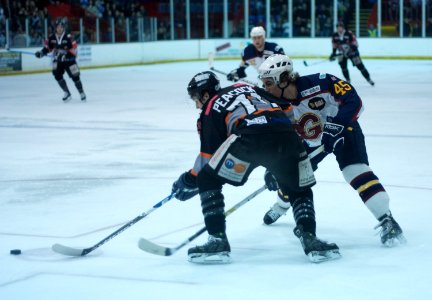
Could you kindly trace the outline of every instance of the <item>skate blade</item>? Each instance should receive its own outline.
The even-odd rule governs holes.
[[[333,260],[341,258],[341,254],[340,254],[339,250],[331,250],[327,251],[311,251],[308,255],[310,261],[314,263],[319,263],[331,260]]]
[[[403,234],[402,234],[398,236],[391,239],[389,239],[385,242],[382,244],[386,247],[390,248],[405,244],[407,243],[407,241],[405,237],[404,238]]]
[[[214,253],[210,254],[190,254],[188,257],[189,262],[200,264],[227,264],[231,262],[231,259],[229,254],[230,253],[225,251],[225,252]]]

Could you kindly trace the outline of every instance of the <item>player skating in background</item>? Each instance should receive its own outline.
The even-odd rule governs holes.
[[[231,71],[227,76],[227,80],[232,81],[237,81],[247,76],[245,70],[248,66],[252,65],[256,70],[264,62],[266,58],[273,54],[284,54],[284,50],[278,44],[270,42],[265,42],[265,37],[266,33],[263,27],[259,26],[257,27],[253,27],[250,33],[250,36],[252,40],[252,44],[250,44],[243,49],[241,56],[242,60],[239,67]]]
[[[226,233],[224,196],[222,192],[223,185],[227,183],[236,186],[241,186],[246,182],[250,173],[258,166],[263,166],[270,170],[278,180],[281,193],[289,195],[296,223],[295,234],[300,240],[305,253],[313,263],[340,257],[337,245],[324,242],[317,238],[313,197],[311,187],[316,183],[309,160],[301,141],[293,128],[291,123],[280,107],[262,99],[256,92],[253,86],[237,84],[221,89],[219,80],[214,73],[207,71],[194,75],[187,88],[191,98],[196,104],[197,109],[201,110],[197,125],[201,143],[200,150],[193,169],[182,174],[174,184],[172,190],[179,200],[187,200],[199,193],[205,225],[209,235],[208,243],[188,250],[189,261],[199,263],[226,263],[230,261],[230,246]]]
[[[52,73],[63,91],[64,91],[64,95],[62,99],[65,103],[71,99],[71,95],[66,82],[63,77],[65,70],[73,81],[80,95],[81,101],[86,101],[86,95],[83,89],[82,83],[80,79],[80,71],[76,61],[77,49],[77,43],[71,39],[71,35],[66,33],[66,23],[64,19],[60,18],[55,21],[55,32],[45,42],[45,46],[41,50],[36,52],[35,55],[38,59],[50,53],[53,53]]]
[[[372,86],[375,84],[366,68],[362,62],[358,48],[358,43],[356,37],[350,30],[346,30],[344,25],[341,21],[337,25],[336,31],[332,35],[332,53],[330,56],[330,60],[332,61],[338,58],[338,62],[341,68],[343,74],[345,78],[346,82],[350,83],[350,77],[347,63],[349,58],[353,65],[358,68],[364,77]]]
[[[323,144],[325,151],[311,159],[313,169],[316,170],[318,163],[324,159],[330,152],[334,154],[345,179],[359,194],[362,201],[379,222],[376,228],[381,227],[381,241],[384,245],[389,247],[405,242],[402,230],[391,214],[389,206],[389,196],[369,165],[364,136],[357,120],[363,109],[361,99],[352,85],[330,74],[320,73],[305,76],[301,76],[293,70],[293,64],[291,59],[285,55],[272,55],[259,68],[260,77],[266,90],[275,96],[282,97],[287,100],[287,105],[293,109],[287,111],[292,117],[297,133],[304,139],[306,148],[309,153]],[[264,224],[272,224],[289,209],[291,203],[278,192],[279,196],[277,201],[264,217]],[[268,186],[278,186],[271,174],[266,173],[266,181]]]

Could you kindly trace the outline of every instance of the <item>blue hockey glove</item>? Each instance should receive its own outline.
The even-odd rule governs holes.
[[[239,68],[232,70],[227,76],[227,80],[232,81],[237,81],[241,79],[241,78],[245,78],[247,76],[245,72],[245,67],[239,67]]]
[[[274,176],[270,171],[266,170],[264,176],[264,180],[267,187],[269,191],[275,191],[279,189],[279,187],[275,177]]]
[[[188,200],[198,194],[199,192],[196,182],[196,177],[194,176],[189,172],[184,172],[178,179],[178,180],[173,183],[172,190],[173,194],[174,192],[176,193],[175,198],[182,201]]]
[[[344,128],[344,126],[339,124],[328,122],[326,122],[323,129],[323,133],[321,142],[324,146],[324,152],[328,153],[332,153],[336,148],[342,146],[344,142],[343,132]]]

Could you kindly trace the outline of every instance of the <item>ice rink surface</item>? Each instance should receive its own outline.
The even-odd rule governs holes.
[[[344,180],[333,157],[326,158],[316,173],[318,183],[314,188],[318,237],[339,244],[343,258],[339,260],[318,264],[310,264],[293,232],[294,224],[291,211],[272,226],[263,225],[262,217],[275,200],[275,194],[266,190],[227,218],[227,232],[232,248],[232,263],[228,265],[195,265],[187,261],[187,247],[206,242],[207,234],[203,235],[170,257],[162,257],[143,252],[137,246],[138,238],[144,237],[164,246],[177,246],[203,226],[199,197],[183,202],[173,199],[86,257],[72,258],[52,252],[54,242],[76,247],[90,247],[170,194],[172,182],[183,172],[191,168],[200,147],[195,124],[198,112],[187,97],[186,86],[193,75],[208,68],[207,62],[179,63],[81,71],[88,102],[81,103],[74,85],[67,79],[74,100],[65,104],[61,101],[62,93],[50,73],[31,75],[0,77],[0,299],[42,299],[46,300],[69,299],[296,299],[412,299],[421,300],[432,299],[430,284],[432,237],[431,213],[432,209],[432,101],[431,97],[432,61],[364,60],[376,86],[370,86],[356,69],[349,65],[353,84],[362,98],[365,110],[360,120],[366,139],[370,163],[391,197],[390,206],[408,241],[406,245],[390,249],[380,246],[378,231],[373,229],[377,221],[363,204],[357,194]],[[254,171],[244,187],[225,186],[226,206],[230,207],[263,185],[263,168]],[[301,60],[294,60],[294,68],[302,74],[325,72],[341,77],[339,65],[330,62],[305,67]],[[226,72],[236,67],[239,61],[215,61],[215,67]],[[249,80],[256,80],[256,71],[248,68]],[[11,256],[8,251],[19,248],[23,252],[18,256]],[[224,86],[228,82],[221,77]]]

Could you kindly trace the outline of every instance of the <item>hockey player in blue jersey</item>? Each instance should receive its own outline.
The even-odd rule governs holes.
[[[229,81],[237,81],[247,76],[245,70],[248,66],[252,66],[258,71],[259,66],[264,62],[266,58],[273,54],[284,54],[284,50],[278,44],[270,42],[266,42],[265,39],[266,32],[262,26],[253,27],[250,33],[250,36],[252,40],[252,44],[250,44],[243,49],[241,56],[242,60],[239,67],[233,70],[226,76]]]
[[[381,241],[383,245],[390,247],[406,242],[401,228],[392,216],[389,206],[389,196],[369,165],[364,136],[357,120],[363,110],[362,102],[354,87],[347,82],[330,74],[320,73],[305,76],[301,76],[293,70],[293,64],[291,59],[285,55],[272,55],[259,68],[260,77],[267,92],[286,100],[286,113],[289,114],[296,128],[297,133],[304,139],[306,148],[309,153],[320,146],[324,145],[324,152],[310,160],[315,171],[319,162],[323,160],[328,154],[334,154],[345,179],[359,194],[362,201],[379,222],[376,228],[381,227]],[[286,198],[278,197],[277,201],[264,217],[264,224],[272,224],[289,209],[290,205]],[[274,186],[277,190],[277,183],[271,173],[266,173],[266,181],[268,186]]]

